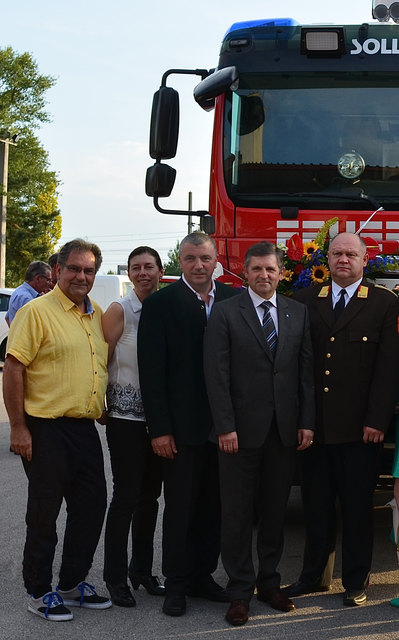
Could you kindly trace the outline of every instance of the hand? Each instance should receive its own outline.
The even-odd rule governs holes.
[[[158,437],[151,440],[152,447],[155,454],[161,457],[164,457],[169,459],[173,459],[175,454],[177,454],[177,449],[175,444],[174,437],[170,434]]]
[[[298,442],[299,446],[297,448],[298,451],[302,451],[305,450],[310,447],[313,443],[313,436],[314,432],[312,430],[306,429],[302,429],[298,430]]]
[[[32,458],[32,439],[31,434],[29,430],[25,424],[21,424],[12,428],[10,436],[10,444],[11,448],[15,453],[20,455],[25,458],[30,462]]]
[[[222,434],[218,436],[219,446],[220,451],[225,453],[232,454],[237,453],[238,449],[238,438],[236,430],[228,433]]]
[[[379,443],[383,442],[384,438],[384,432],[381,431],[364,425],[363,430],[363,442],[366,443],[370,442],[373,443]]]

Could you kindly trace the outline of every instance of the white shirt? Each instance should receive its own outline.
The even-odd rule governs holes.
[[[212,282],[212,287],[210,292],[207,294],[209,299],[209,303],[208,304],[203,300],[198,292],[194,290],[192,286],[188,283],[184,275],[185,274],[182,274],[182,278],[184,282],[189,288],[189,289],[193,291],[197,297],[205,306],[206,313],[208,320],[210,315],[210,314],[214,301],[216,289],[215,281],[212,279],[211,284]]]
[[[261,325],[263,326],[264,309],[261,305],[266,300],[256,293],[249,287],[248,290],[249,295],[253,303],[259,319]],[[269,310],[274,323],[277,335],[278,335],[278,323],[277,300],[277,296],[275,291],[274,294],[267,301],[271,303]]]
[[[341,290],[345,289],[346,293],[344,295],[345,307],[353,295],[354,295],[362,281],[363,277],[354,283],[345,287],[342,287],[333,281],[332,282],[332,297],[333,309],[340,298]]]

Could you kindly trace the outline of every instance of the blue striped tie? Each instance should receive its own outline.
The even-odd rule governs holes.
[[[273,304],[269,301],[264,301],[260,306],[264,309],[264,313],[262,323],[263,328],[267,343],[272,355],[274,357],[277,345],[277,334],[275,326],[272,318],[270,312],[270,308]]]

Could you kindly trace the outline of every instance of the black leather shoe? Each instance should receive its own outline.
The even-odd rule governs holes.
[[[106,582],[106,586],[110,594],[112,603],[117,606],[124,607],[133,607],[137,604],[127,584],[112,585]]]
[[[296,597],[313,593],[322,592],[326,592],[331,589],[331,585],[321,585],[318,583],[309,583],[300,580],[280,590],[288,597]]]
[[[286,594],[282,592],[279,588],[271,588],[258,591],[257,596],[257,600],[268,603],[273,608],[280,611],[287,612],[295,609],[294,603],[288,598]]]
[[[367,600],[367,595],[365,590],[347,590],[344,595],[343,603],[347,606],[359,606],[365,604]]]
[[[134,590],[138,590],[139,586],[142,585],[147,591],[151,595],[165,595],[165,588],[157,576],[138,574],[129,573],[129,578],[131,582],[132,586]]]
[[[212,576],[209,575],[198,579],[196,583],[192,584],[186,588],[186,595],[193,597],[198,597],[206,599],[210,601],[219,602],[229,602],[229,599],[225,590],[225,589],[216,583]]]
[[[186,611],[186,602],[185,595],[181,593],[175,593],[167,593],[163,605],[163,610],[164,614],[175,617],[184,615]]]
[[[244,599],[241,599],[232,601],[228,610],[225,617],[227,622],[234,626],[240,626],[244,624],[248,621],[249,601]]]

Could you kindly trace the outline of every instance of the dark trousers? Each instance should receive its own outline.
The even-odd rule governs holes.
[[[163,459],[163,470],[165,505],[163,524],[163,573],[166,577],[165,585],[168,592],[184,592],[187,586],[194,584],[215,571],[220,551],[220,508],[218,468],[216,445],[209,442],[196,446],[177,444],[178,453],[173,460]]]
[[[151,575],[153,559],[153,541],[158,511],[158,500],[161,490],[162,481],[161,474],[161,464],[159,458],[153,453],[145,423],[141,421],[134,421],[108,417],[106,432],[110,454],[113,477],[113,494],[107,515],[104,545],[104,580],[111,585],[126,584],[128,571],[128,542],[130,528],[132,533],[132,555],[128,572]]]
[[[371,566],[373,541],[373,493],[377,477],[377,467],[380,445],[369,443],[355,442],[335,445],[315,444],[301,456],[302,490],[306,531],[306,540],[302,573],[300,579],[310,583],[321,581],[323,572],[335,548],[337,528],[336,499],[340,503],[342,519],[342,583],[346,590],[367,588]]]
[[[259,591],[269,588],[280,588],[280,575],[277,570],[284,544],[283,531],[286,507],[296,464],[296,447],[283,447],[276,427],[272,426],[263,446],[255,449],[239,449],[236,454],[219,453],[222,514],[221,554],[223,563],[229,578],[227,589],[230,600],[251,598],[256,584]],[[252,541],[255,499],[257,508],[258,520],[257,548],[259,564],[258,574],[256,577],[252,557]]]
[[[52,567],[57,540],[56,523],[63,499],[66,501],[67,515],[61,566],[59,574],[59,585],[62,590],[69,590],[85,579],[90,569],[100,536],[106,508],[106,487],[101,443],[93,421],[73,418],[44,419],[27,416],[26,421],[32,435],[33,455],[31,462],[23,461],[29,483],[26,522],[27,527],[23,563],[23,574],[25,586],[29,594],[39,597],[52,589]]]

